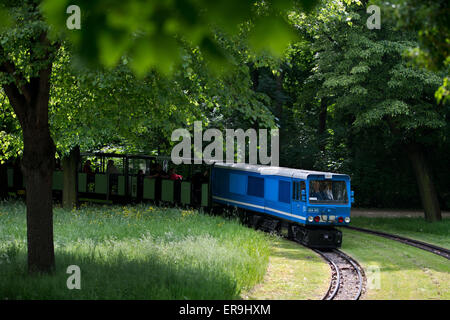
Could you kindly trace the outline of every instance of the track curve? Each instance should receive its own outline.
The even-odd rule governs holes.
[[[316,249],[312,249],[318,254],[322,256],[330,265],[332,273],[329,289],[322,299],[323,300],[359,300],[363,292],[364,280],[363,270],[355,260],[341,251],[336,249],[329,251],[324,251]]]

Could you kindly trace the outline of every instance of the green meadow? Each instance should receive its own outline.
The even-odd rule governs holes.
[[[85,206],[78,210],[68,211],[58,208],[54,208],[54,237],[56,261],[55,275],[27,275],[25,206],[22,202],[10,203],[0,203],[0,300],[7,299],[236,299],[243,290],[247,290],[263,279],[268,264],[270,249],[269,235],[241,226],[238,221],[203,214],[197,211],[172,208],[158,208],[150,205],[122,206]],[[69,265],[78,265],[81,271],[81,289],[68,290],[67,280],[71,274],[66,273]]]

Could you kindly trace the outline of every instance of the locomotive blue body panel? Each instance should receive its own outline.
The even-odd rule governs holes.
[[[214,164],[212,171],[211,180],[212,200],[217,203],[230,205],[246,209],[304,225],[326,226],[337,225],[344,225],[349,223],[351,203],[350,179],[347,175],[283,168],[273,168],[265,166],[255,166],[239,164]],[[333,183],[341,186],[341,193],[345,194],[347,200],[340,203],[329,203],[321,202],[313,192],[308,192],[312,187],[311,183]],[[341,218],[342,222],[337,221]]]

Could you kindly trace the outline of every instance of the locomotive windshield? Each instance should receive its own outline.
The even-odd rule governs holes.
[[[348,198],[347,189],[345,181],[339,181],[317,180],[311,180],[309,186],[309,203],[344,204],[348,204]]]

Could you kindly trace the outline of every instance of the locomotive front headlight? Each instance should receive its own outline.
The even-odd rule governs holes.
[[[350,217],[345,217],[344,221],[346,222],[344,223],[349,223],[350,221]]]
[[[314,219],[313,216],[309,216],[308,218],[308,222],[313,222]]]

